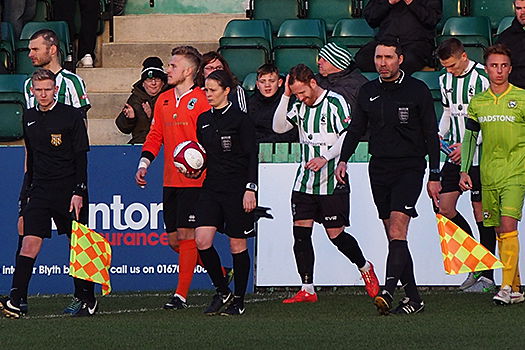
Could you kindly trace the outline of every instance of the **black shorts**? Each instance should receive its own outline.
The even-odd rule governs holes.
[[[219,232],[224,233],[231,238],[250,238],[256,235],[254,212],[246,213],[243,207],[243,197],[246,190],[230,193],[218,192],[208,189],[203,189],[197,207],[197,227],[204,226],[211,226],[216,227]]]
[[[335,193],[331,195],[316,195],[293,191],[291,196],[292,214],[294,221],[303,220],[313,220],[321,224],[326,228],[336,228],[344,226],[349,226],[349,215],[350,209],[349,196],[349,192]]]
[[[442,189],[440,193],[460,192],[460,193],[464,192],[459,188],[460,174],[460,165],[454,164],[446,161],[441,170],[441,183]],[[472,189],[470,190],[472,202],[481,202],[481,188],[480,173],[479,166],[472,166],[469,172],[472,182]]]
[[[196,204],[198,201],[201,191],[201,187],[163,187],[163,217],[166,228],[166,232],[175,232],[179,228],[196,228]]]
[[[56,224],[58,234],[65,234],[70,235],[73,215],[69,210],[73,191],[75,187],[75,178],[68,178],[57,181],[35,182],[29,191],[29,201],[21,213],[24,219],[24,236],[30,235],[45,238],[51,238],[52,226],[51,218]],[[83,199],[83,207],[80,212],[79,222],[87,225],[88,219],[89,200],[88,202],[87,194]]]
[[[391,211],[398,211],[406,214],[412,217],[418,217],[415,207],[422,190],[423,178],[425,173],[426,163],[424,158],[379,159],[372,157],[369,164],[369,172],[372,194],[378,213],[380,219],[389,219]]]

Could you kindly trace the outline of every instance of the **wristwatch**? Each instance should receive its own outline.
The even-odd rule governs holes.
[[[258,187],[257,184],[253,183],[249,182],[251,183],[247,183],[246,188],[248,190],[256,192],[258,191]]]

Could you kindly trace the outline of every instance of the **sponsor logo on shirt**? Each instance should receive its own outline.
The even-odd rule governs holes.
[[[490,116],[483,116],[479,117],[478,121],[481,123],[492,122],[515,122],[515,116],[496,115],[492,115]]]

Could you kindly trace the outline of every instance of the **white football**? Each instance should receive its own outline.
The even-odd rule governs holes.
[[[206,160],[206,153],[203,147],[198,143],[194,141],[184,141],[179,144],[175,149],[173,155],[174,161],[174,165],[182,172],[194,172],[205,168]]]

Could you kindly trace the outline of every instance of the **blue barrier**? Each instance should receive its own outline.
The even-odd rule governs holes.
[[[143,190],[135,184],[134,178],[141,149],[141,146],[92,146],[88,156],[89,166],[90,219],[89,226],[106,237],[112,246],[113,254],[111,277],[113,291],[167,290],[176,287],[178,276],[178,255],[169,248],[162,217],[162,153],[149,169],[147,177],[148,185]],[[0,183],[0,192],[3,196],[0,206],[0,225],[2,237],[0,248],[0,294],[8,294],[14,269],[14,255],[17,243],[16,223],[17,219],[17,202],[23,174],[23,164],[24,152],[23,147],[0,147],[0,156],[4,178]],[[46,240],[36,263],[30,286],[30,294],[71,293],[73,284],[67,274],[69,257],[68,239],[54,233],[52,239]],[[225,266],[232,266],[232,261],[227,236],[216,234],[215,244]],[[193,289],[210,289],[214,288],[203,268],[197,267],[191,287]],[[254,239],[249,240],[249,249],[253,265],[254,255]],[[249,291],[253,291],[253,273],[250,273]]]

